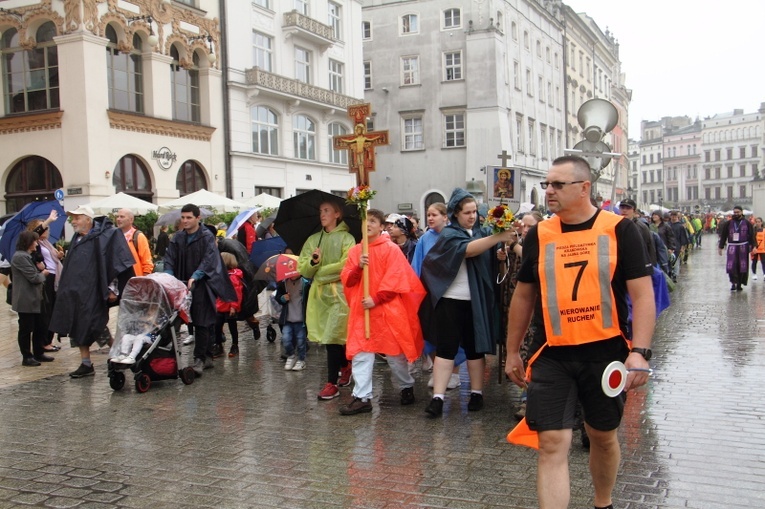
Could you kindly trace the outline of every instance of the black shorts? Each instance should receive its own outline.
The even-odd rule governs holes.
[[[601,431],[610,431],[618,428],[623,414],[625,394],[610,398],[603,392],[601,384],[602,373],[611,361],[595,362],[563,361],[545,358],[543,354],[534,361],[531,370],[531,380],[528,387],[526,417],[530,430],[539,431],[573,429],[576,423],[575,416],[578,400],[582,404],[585,422],[594,429]]]
[[[472,360],[483,359],[485,355],[476,353],[472,305],[471,301],[441,298],[435,307],[433,318],[436,322],[437,337],[436,342],[436,355],[444,359],[454,360],[458,352],[460,345],[464,349],[467,359]]]

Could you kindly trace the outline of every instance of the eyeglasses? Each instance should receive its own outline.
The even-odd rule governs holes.
[[[583,180],[578,181],[574,181],[566,182],[559,181],[547,182],[546,181],[540,182],[540,186],[544,191],[549,187],[547,186],[552,186],[554,190],[561,190],[565,185],[576,184],[586,182]]]

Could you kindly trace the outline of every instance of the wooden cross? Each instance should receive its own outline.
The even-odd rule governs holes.
[[[501,164],[502,168],[507,168],[507,161],[512,158],[511,157],[507,152],[508,151],[504,150],[501,153],[496,156],[501,160]]]
[[[375,171],[375,156],[374,147],[380,145],[389,145],[388,131],[377,131],[367,132],[366,119],[371,113],[371,105],[366,103],[358,105],[353,105],[348,108],[348,113],[354,122],[354,133],[349,135],[334,136],[333,141],[333,149],[338,150],[344,149],[349,151],[349,172],[357,174],[357,185],[369,186],[369,173]]]

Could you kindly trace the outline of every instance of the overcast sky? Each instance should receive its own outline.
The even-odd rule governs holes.
[[[629,125],[630,139],[640,139],[640,120],[657,120],[664,116],[706,117],[740,108],[746,113],[756,111],[765,99],[765,63],[763,59],[765,8],[764,0],[617,0],[563,0],[577,12],[587,12],[604,32],[608,28],[619,42],[622,71],[626,73],[626,87],[632,90]]]

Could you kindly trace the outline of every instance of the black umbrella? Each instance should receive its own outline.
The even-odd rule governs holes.
[[[356,205],[346,204],[344,198],[318,190],[312,190],[285,200],[281,202],[274,224],[275,229],[294,253],[299,255],[306,240],[313,234],[322,230],[319,215],[320,204],[327,202],[335,202],[340,205],[343,215],[343,221],[348,225],[350,232],[358,243],[361,239],[361,223]]]
[[[258,239],[263,239],[265,236],[268,230],[271,225],[275,221],[276,215],[275,213],[262,220],[256,229],[256,234]]]

